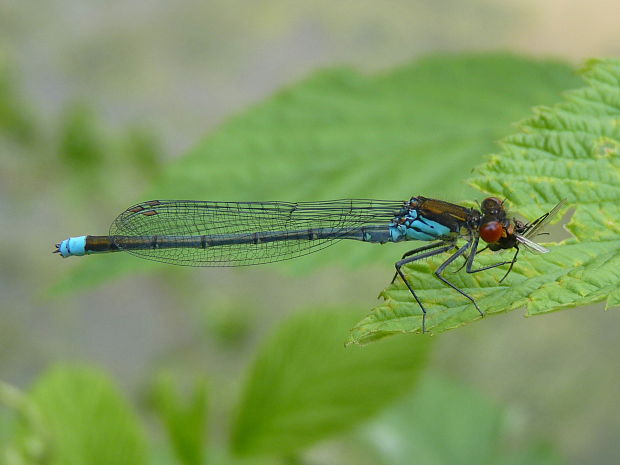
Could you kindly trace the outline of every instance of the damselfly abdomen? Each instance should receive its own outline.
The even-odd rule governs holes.
[[[290,203],[286,202],[230,202],[154,200],[138,204],[127,209],[113,222],[108,236],[89,236],[71,237],[56,245],[55,252],[65,257],[106,252],[124,251],[143,258],[176,265],[197,266],[243,266],[287,260],[317,251],[344,239],[375,243],[397,242],[414,240],[432,242],[428,245],[409,251],[396,264],[396,277],[400,276],[423,312],[422,328],[424,332],[426,310],[401,268],[406,264],[446,252],[456,251],[433,272],[437,278],[470,300],[481,315],[483,314],[474,299],[443,276],[444,270],[460,256],[466,257],[465,267],[468,274],[509,264],[508,275],[516,260],[520,243],[542,254],[549,251],[530,239],[559,211],[562,201],[549,213],[530,224],[509,220],[502,201],[492,197],[485,199],[479,209],[469,208],[439,200],[417,196],[405,202],[361,199]],[[516,248],[513,259],[475,270],[473,264],[480,238],[493,250]],[[465,244],[457,245],[460,238]]]

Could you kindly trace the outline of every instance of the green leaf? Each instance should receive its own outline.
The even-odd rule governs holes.
[[[484,149],[491,150],[493,138],[505,134],[510,121],[525,115],[530,106],[576,83],[571,71],[563,64],[540,62],[506,55],[431,56],[379,75],[369,76],[352,69],[335,69],[319,72],[233,118],[194,148],[182,159],[168,167],[166,174],[151,190],[152,195],[170,198],[208,198],[239,199],[240,192],[252,199],[308,200],[363,196],[383,198],[407,198],[414,191],[432,194],[451,195],[462,192],[462,187],[437,182],[446,179],[463,179],[463,172],[474,167]],[[458,163],[437,164],[438,153]]]
[[[128,128],[122,139],[122,151],[121,159],[127,160],[138,169],[141,177],[153,176],[158,172],[161,167],[162,152],[163,152],[160,141],[155,133],[147,128],[134,126]]]
[[[552,107],[540,107],[535,110],[535,115],[519,124],[520,132],[501,141],[503,152],[493,156],[475,172],[469,183],[482,191],[506,199],[510,207],[532,221],[563,199],[576,210],[567,226],[573,237],[551,247],[551,253],[542,255],[522,253],[511,275],[502,283],[498,283],[506,267],[470,275],[466,273],[449,274],[449,279],[476,299],[481,309],[489,315],[525,307],[529,316],[607,300],[607,308],[619,305],[620,255],[620,60],[591,61],[582,73],[589,86],[565,94],[564,101]],[[463,297],[447,288],[432,276],[432,272],[446,257],[407,267],[405,274],[415,286],[421,300],[427,303],[427,327],[435,334],[481,318],[474,307]],[[364,342],[394,333],[421,331],[421,312],[400,280],[384,291],[385,301],[355,327],[351,336],[351,342]],[[478,265],[483,266],[510,259],[514,251],[500,253],[487,252],[476,257]]]
[[[425,376],[421,381],[416,391],[368,426],[368,437],[383,454],[390,465],[407,465],[415,458],[416,463],[431,465],[455,464],[464,465],[480,465],[489,464],[497,452],[503,418],[502,409],[474,391],[439,378]]]
[[[376,447],[387,465],[407,465],[413,463],[428,465],[458,465],[539,464],[561,464],[553,449],[548,446],[521,444],[516,452],[510,449],[511,433],[505,409],[476,391],[448,380],[426,375],[419,384],[418,388],[363,429],[363,436]]]
[[[165,427],[177,457],[183,465],[200,465],[204,463],[207,422],[207,392],[205,380],[201,380],[197,382],[189,399],[184,401],[176,388],[172,375],[161,375],[158,379],[154,388],[154,404]]]
[[[344,349],[341,336],[360,313],[335,310],[299,314],[282,325],[260,350],[246,383],[232,435],[232,447],[235,452],[246,455],[267,454],[281,455],[294,452],[317,441],[354,426],[411,389],[423,367],[430,342],[423,339],[415,341],[405,338],[395,338],[368,349],[356,346]]]
[[[540,465],[561,465],[567,463],[565,459],[561,455],[556,448],[545,441],[540,441],[522,448],[518,451],[510,455],[506,455],[492,465],[529,465],[533,464]]]
[[[99,127],[93,111],[83,103],[77,103],[67,108],[62,119],[61,136],[58,149],[60,161],[70,169],[75,170],[79,176],[84,176],[89,171],[96,171],[102,164],[105,157],[105,139]]]
[[[32,145],[39,136],[37,128],[31,111],[17,86],[17,81],[16,77],[8,65],[8,61],[4,53],[0,52],[0,137],[7,139],[24,146]],[[0,155],[6,154],[7,156],[11,156],[10,151],[8,148],[1,151]]]
[[[0,410],[0,419],[2,434],[0,434],[0,463],[4,465],[14,465],[27,464],[31,465],[47,463],[47,458],[50,452],[50,441],[47,426],[39,410],[27,394],[4,382],[0,382],[0,406],[4,405],[14,412],[13,416],[5,415],[4,411]]]
[[[198,144],[183,157],[167,166],[149,192],[118,205],[119,212],[137,201],[152,198],[180,198],[210,200],[313,200],[355,197],[397,199],[409,199],[414,193],[451,199],[471,198],[474,191],[461,182],[480,160],[480,155],[492,151],[494,141],[508,134],[510,122],[525,116],[532,105],[549,102],[561,91],[579,84],[568,65],[499,54],[431,56],[374,76],[350,69],[325,70],[279,92],[229,120]],[[356,243],[340,243],[332,250],[294,261],[290,266],[303,268],[330,260],[353,267],[373,261],[392,264],[402,251],[402,246],[382,247]],[[106,276],[97,276],[95,263],[100,257],[88,257],[65,278],[70,281],[95,275],[90,284],[100,283]],[[110,277],[128,269],[126,262],[109,260],[106,266]],[[137,261],[144,269],[148,266],[146,261]],[[95,235],[102,231],[85,231]]]
[[[57,366],[42,377],[34,387],[31,394],[32,398],[48,425],[51,448],[49,464],[68,465],[138,465],[146,463],[145,439],[137,419],[124,398],[107,377],[100,372],[89,368],[64,366]]]

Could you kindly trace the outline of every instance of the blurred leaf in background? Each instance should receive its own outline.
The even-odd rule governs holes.
[[[50,432],[41,412],[26,393],[7,383],[0,381],[0,465],[42,464],[48,461],[52,445]]]
[[[232,349],[237,348],[246,341],[251,334],[257,323],[263,317],[256,311],[248,312],[254,306],[250,299],[246,301],[239,297],[226,297],[221,302],[212,300],[206,303],[205,307],[199,312],[199,321],[204,330],[206,338],[216,341],[220,347]]]
[[[307,463],[301,452],[318,441],[333,438],[380,413],[354,435],[362,440],[359,446],[374,457],[370,463],[405,465],[413,461],[427,465],[473,464],[478,465],[561,465],[563,461],[552,446],[542,440],[524,443],[520,437],[525,426],[511,420],[509,412],[473,390],[453,381],[427,375],[421,378],[430,346],[430,339],[393,338],[365,348],[356,346],[346,349],[340,344],[342,334],[359,312],[324,311],[303,313],[288,319],[263,345],[251,370],[240,402],[231,440],[231,448],[243,457],[229,455],[220,444],[209,455],[209,463],[244,465],[284,463]],[[0,400],[26,413],[25,422],[9,444],[11,453],[7,465],[21,463],[122,465],[146,463],[146,445],[141,426],[120,394],[103,374],[93,369],[65,365],[54,368],[40,378],[29,396],[16,394],[16,389],[0,385]],[[153,400],[179,462],[185,465],[205,464],[207,412],[207,396],[204,381],[196,382],[189,397],[185,401],[172,374],[162,374],[154,385]],[[152,444],[153,464],[173,463]],[[399,398],[403,398],[383,413],[379,412]],[[31,457],[26,462],[16,461],[20,457]]]
[[[16,82],[16,78],[13,72],[9,68],[9,64],[0,50],[0,136],[8,139],[12,142],[19,145],[28,146],[32,145],[38,134],[38,129],[34,121],[32,111],[25,99],[21,94]]]
[[[147,452],[144,433],[133,411],[107,376],[93,368],[64,365],[58,365],[39,378],[31,393],[32,400],[44,419],[50,441],[50,455],[45,463],[53,465],[139,465],[147,463]]]
[[[207,437],[207,389],[205,380],[197,381],[189,395],[184,396],[179,390],[179,386],[171,374],[161,374],[156,381],[153,391],[153,402],[158,415],[164,426],[173,449],[180,463],[184,465],[200,465],[204,463]]]
[[[428,339],[397,338],[375,346],[370,350],[360,347],[343,348],[342,335],[359,314],[358,312],[335,309],[303,313],[288,319],[261,347],[245,385],[232,433],[232,449],[242,455],[290,455],[320,440],[354,427],[411,389],[424,367],[430,344]]]
[[[557,93],[579,83],[569,66],[559,63],[530,60],[510,55],[475,55],[431,56],[377,75],[366,75],[353,69],[325,70],[283,90],[231,119],[199,143],[182,158],[166,167],[165,175],[149,190],[149,195],[166,198],[226,199],[239,200],[240,191],[252,199],[312,200],[347,197],[408,198],[414,191],[445,197],[469,195],[475,192],[458,183],[479,161],[481,156],[494,148],[494,141],[507,133],[510,124],[526,115],[532,105],[553,100]]]
[[[155,183],[139,199],[164,198],[215,200],[313,200],[348,197],[406,199],[416,193],[455,201],[476,198],[475,192],[461,183],[483,155],[494,150],[494,141],[507,134],[511,123],[525,116],[532,105],[554,101],[558,93],[579,83],[569,66],[555,62],[532,60],[504,54],[429,56],[382,74],[368,76],[351,69],[326,70],[280,92],[231,119],[207,137],[185,156],[167,166]],[[393,263],[404,247],[371,247],[359,244],[338,244],[339,252],[316,254],[296,261],[290,266],[303,268],[347,256],[338,263],[351,267],[367,264],[372,260]],[[108,260],[103,268],[94,263],[101,257],[90,257],[65,276],[75,288],[101,282],[127,268],[127,261]],[[128,197],[119,207],[119,212],[137,200]],[[128,266],[133,270],[149,265],[136,263]]]
[[[152,179],[159,173],[163,157],[163,148],[160,140],[154,131],[144,127],[138,126],[130,126],[122,136],[122,150],[120,150],[119,162],[125,161],[132,165],[139,175]]]
[[[58,162],[65,177],[76,188],[72,202],[81,207],[96,201],[103,205],[114,199],[117,192],[131,193],[145,187],[158,174],[162,156],[161,143],[154,132],[145,127],[129,124],[119,131],[113,132],[97,117],[96,108],[84,101],[79,101],[69,105],[64,109],[59,128],[57,155]]]
[[[107,141],[101,130],[101,122],[97,120],[93,109],[84,103],[74,103],[66,108],[64,114],[61,118],[60,137],[58,152],[59,159],[66,168],[73,170],[76,175],[86,175],[91,174],[90,179],[97,179],[95,173],[100,170],[105,158],[105,145]]]
[[[505,268],[475,274],[457,273],[449,277],[454,284],[469,293],[488,315],[525,307],[528,315],[536,315],[606,300],[607,308],[620,305],[620,224],[620,127],[620,60],[604,60],[590,62],[583,74],[588,86],[566,93],[563,102],[551,107],[537,107],[534,116],[519,123],[520,132],[501,141],[504,152],[492,156],[489,161],[477,169],[471,183],[482,191],[507,200],[509,206],[517,211],[527,213],[527,220],[532,221],[564,199],[577,209],[566,227],[574,236],[551,248],[550,254],[522,253],[508,280],[498,285]],[[439,257],[405,267],[409,282],[416,282],[416,291],[422,301],[431,303],[427,317],[427,328],[434,332],[441,332],[481,318],[473,306],[461,296],[446,289],[431,273],[446,259]],[[421,332],[421,312],[402,280],[398,280],[384,291],[385,301],[353,329],[351,341],[361,342],[404,332]],[[505,260],[510,260],[515,251],[509,250],[501,254],[487,253],[476,257],[477,266],[482,267]]]
[[[407,465],[414,463],[429,465],[515,465],[519,464],[558,465],[564,463],[553,449],[543,443],[529,444],[514,444],[510,442],[514,435],[509,424],[509,412],[481,394],[454,381],[426,375],[411,394],[379,416],[363,429],[365,439],[376,446],[388,465]]]
[[[47,198],[52,196],[66,207],[75,208],[88,218],[87,213],[98,209],[85,208],[85,204],[98,203],[98,207],[104,206],[113,199],[116,192],[136,193],[144,189],[157,174],[163,157],[161,142],[157,134],[143,124],[127,124],[120,129],[110,127],[100,115],[101,109],[92,104],[90,99],[83,97],[62,105],[62,110],[49,121],[45,122],[47,115],[25,96],[23,85],[14,69],[14,63],[0,54],[0,156],[3,168],[0,172],[0,193],[8,192],[14,205],[32,202],[34,196],[29,191],[34,184],[38,192],[46,191]]]

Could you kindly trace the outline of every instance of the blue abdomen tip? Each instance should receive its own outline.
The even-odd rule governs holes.
[[[78,237],[71,237],[62,241],[58,246],[58,250],[61,256],[65,258],[71,256],[80,256],[85,255],[86,236],[80,236]]]

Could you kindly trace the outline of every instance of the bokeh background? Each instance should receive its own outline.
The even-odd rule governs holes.
[[[346,66],[363,76],[385,75],[419,58],[449,52],[458,60],[469,53],[502,50],[554,64],[538,76],[549,79],[540,95],[514,96],[523,105],[488,133],[488,145],[470,157],[464,172],[484,160],[498,138],[513,131],[510,123],[528,116],[530,106],[558,101],[562,90],[582,85],[573,71],[589,57],[614,57],[620,53],[619,4],[603,1],[478,1],[306,2],[233,0],[228,2],[82,2],[63,0],[51,2],[0,2],[0,379],[26,392],[58,362],[80,363],[103,371],[121,389],[147,433],[150,463],[187,463],[176,457],[151,394],[162,372],[183,387],[207,382],[210,432],[200,436],[211,450],[225,450],[240,394],[259,349],[289,317],[328,308],[365,314],[376,303],[376,296],[392,276],[392,261],[357,257],[347,266],[349,249],[330,249],[331,261],[259,269],[191,270],[151,267],[120,270],[111,263],[116,257],[105,257],[98,268],[83,268],[78,259],[63,261],[50,253],[54,243],[70,235],[105,234],[113,217],[129,205],[164,192],[174,197],[174,177],[166,177],[189,152],[196,158],[200,144],[222,124],[254,107],[281,88],[292,88],[318,70]],[[537,455],[509,463],[620,463],[620,411],[617,400],[620,372],[612,354],[618,353],[618,315],[597,306],[526,319],[517,311],[434,337],[420,382],[411,382],[412,394],[392,401],[414,403],[412,421],[392,418],[405,407],[370,414],[354,426],[284,457],[268,458],[266,463],[476,463],[428,455],[394,441],[398,424],[441,449],[444,435],[460,436],[433,416],[445,418],[473,398],[502,418],[495,440]],[[286,160],[278,158],[278,145],[264,147],[259,140],[257,153],[272,152],[263,172],[226,182],[226,172],[246,172],[259,161],[221,155],[217,173],[204,173],[205,181],[217,177],[224,191],[205,184],[204,198],[223,200],[290,199],[291,190],[278,187]],[[355,196],[382,194],[389,198],[449,192],[448,200],[459,201],[477,194],[462,183],[468,172],[434,180],[433,192],[419,192],[413,180],[409,192],[389,192],[389,175],[383,163],[377,171],[380,186],[356,191]],[[415,157],[394,164],[393,171],[416,169]],[[316,189],[316,199],[331,197],[326,189]],[[4,440],[10,443],[14,430],[7,425]],[[423,176],[432,176],[433,164],[425,164]],[[347,196],[342,184],[332,197]],[[15,413],[5,404],[3,418]],[[316,168],[324,176],[332,165]],[[459,65],[460,74],[468,75],[467,65]],[[225,463],[230,458],[213,459],[209,463]],[[318,175],[310,183],[328,182]],[[350,155],[344,151],[339,170]],[[491,455],[485,463],[501,463]]]

